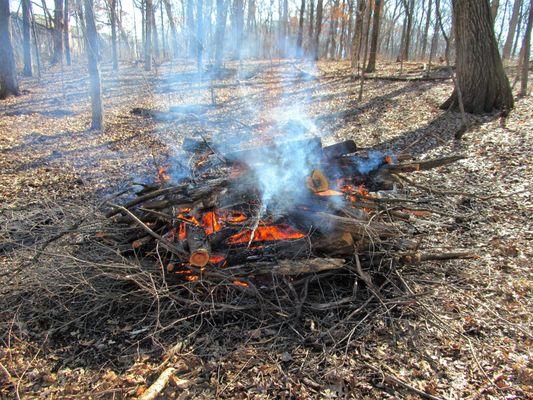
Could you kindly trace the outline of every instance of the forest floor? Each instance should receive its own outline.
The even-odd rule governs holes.
[[[0,398],[132,398],[142,393],[167,366],[174,365],[184,381],[171,383],[163,398],[417,398],[414,388],[426,393],[426,398],[463,399],[533,398],[533,371],[531,363],[531,212],[533,106],[531,96],[518,100],[506,120],[498,115],[468,116],[471,127],[459,142],[453,136],[461,124],[461,116],[437,108],[453,90],[451,80],[398,81],[379,79],[365,80],[362,101],[357,101],[360,81],[352,76],[346,63],[322,62],[315,68],[284,61],[246,63],[237,75],[231,64],[224,79],[201,79],[183,64],[159,66],[155,74],[147,75],[139,67],[124,65],[115,75],[106,64],[102,69],[106,128],[101,132],[89,131],[90,111],[85,70],[77,67],[46,71],[41,79],[22,79],[23,95],[0,102]],[[154,329],[145,310],[132,306],[127,316],[104,303],[101,310],[84,311],[83,297],[64,305],[55,290],[52,267],[81,261],[74,249],[83,236],[97,234],[104,222],[99,207],[107,197],[131,187],[132,182],[150,182],[172,156],[176,156],[183,137],[207,135],[235,146],[268,141],[268,128],[276,121],[304,118],[317,126],[326,144],[352,137],[360,147],[388,149],[421,158],[460,153],[468,158],[452,165],[417,175],[418,181],[448,192],[451,206],[468,210],[468,219],[452,228],[439,226],[424,240],[441,248],[469,248],[481,256],[477,259],[427,263],[403,267],[402,275],[414,293],[396,306],[394,322],[384,313],[375,313],[367,321],[360,321],[342,345],[315,339],[320,321],[305,319],[291,321],[281,314],[277,323],[266,325],[260,320],[218,319],[195,315],[172,322],[173,336],[169,337],[142,335]],[[134,106],[163,110],[178,105],[195,107],[176,120],[159,122],[129,113]],[[398,75],[398,64],[378,65],[381,75]],[[416,76],[421,65],[412,63],[404,71]],[[167,349],[179,342],[171,357]],[[100,330],[98,335],[89,329],[94,324]]]

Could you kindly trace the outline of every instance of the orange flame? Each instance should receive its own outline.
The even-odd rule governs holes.
[[[202,216],[201,220],[202,224],[201,224],[203,228],[204,227],[206,235],[210,235],[214,233],[221,230],[221,227],[218,221],[218,218],[215,212],[207,212]]]
[[[393,164],[393,161],[391,156],[390,155],[386,155],[388,156],[385,156],[384,161],[385,163],[389,164]]]
[[[288,225],[282,224],[281,225],[271,226],[264,226],[256,228],[253,238],[253,242],[299,239],[306,236]],[[232,236],[228,239],[228,244],[238,244],[251,242],[252,234],[252,230],[246,229]]]

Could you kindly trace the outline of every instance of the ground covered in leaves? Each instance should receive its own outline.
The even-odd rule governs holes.
[[[409,80],[367,79],[359,102],[360,82],[345,63],[320,63],[317,68],[282,60],[229,65],[223,77],[197,76],[185,63],[165,64],[149,75],[135,66],[123,66],[117,74],[103,67],[103,79],[106,129],[101,132],[90,131],[86,73],[82,68],[47,71],[41,79],[22,80],[23,95],[0,102],[0,291],[0,398],[131,398],[139,395],[170,365],[177,369],[163,397],[171,398],[417,398],[416,389],[425,393],[426,398],[469,399],[532,398],[531,337],[531,166],[532,98],[519,99],[507,118],[499,115],[467,116],[470,127],[460,142],[453,137],[461,125],[461,116],[437,108],[451,92],[451,80],[411,79],[421,75],[420,65],[408,64],[402,72]],[[330,329],[325,335],[320,323],[338,318],[336,309],[324,310],[322,321],[304,313],[295,319],[281,313],[267,318],[215,313],[206,308],[200,312],[165,321],[153,317],[164,313],[158,290],[151,290],[149,277],[135,291],[155,294],[149,305],[116,299],[131,296],[128,279],[135,281],[130,270],[97,276],[99,287],[84,285],[80,274],[69,288],[69,302],[58,296],[56,275],[68,265],[87,268],[78,250],[85,238],[101,235],[104,224],[102,204],[136,182],[151,182],[161,166],[170,170],[184,136],[209,136],[235,147],[272,140],[271,125],[296,119],[312,124],[328,144],[350,137],[361,147],[383,149],[420,158],[461,153],[466,160],[415,177],[420,189],[445,198],[450,219],[422,238],[425,243],[440,249],[468,248],[478,253],[479,259],[407,265],[400,271],[406,295],[363,317],[339,320],[340,336]],[[159,121],[129,114],[134,106],[164,111],[177,106],[182,110],[171,120]],[[399,76],[397,64],[379,66],[380,76]],[[458,209],[463,217],[452,217]]]

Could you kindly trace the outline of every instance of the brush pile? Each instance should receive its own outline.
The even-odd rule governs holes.
[[[470,253],[420,252],[417,236],[421,227],[436,223],[422,219],[434,211],[424,198],[410,198],[409,184],[414,183],[403,174],[440,167],[462,159],[458,156],[428,160],[407,162],[392,155],[358,149],[352,140],[325,147],[318,137],[234,151],[206,140],[185,139],[183,149],[189,156],[188,167],[175,160],[169,168],[161,168],[153,184],[146,184],[128,201],[121,205],[112,204],[107,216],[114,223],[124,227],[121,235],[114,235],[115,246],[121,253],[159,262],[164,266],[167,281],[224,283],[245,288],[268,287],[275,276],[292,277],[331,270],[352,269],[364,279],[365,271],[404,262],[418,262],[427,260],[472,257]]]

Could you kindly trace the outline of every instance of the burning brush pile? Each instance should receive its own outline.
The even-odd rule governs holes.
[[[328,270],[330,274],[350,270],[364,280],[365,270],[377,270],[404,262],[417,262],[426,260],[471,257],[468,253],[420,252],[417,225],[428,211],[409,196],[409,180],[403,174],[439,167],[460,160],[458,156],[416,162],[400,160],[390,154],[359,150],[351,140],[324,147],[318,137],[298,140],[235,151],[205,140],[186,139],[182,148],[191,158],[187,167],[177,162],[168,168],[162,168],[153,184],[144,184],[134,197],[122,205],[113,204],[107,215],[114,223],[125,227],[115,245],[122,254],[131,254],[164,266],[167,282],[207,282],[243,288],[268,289],[278,277],[291,280]]]

